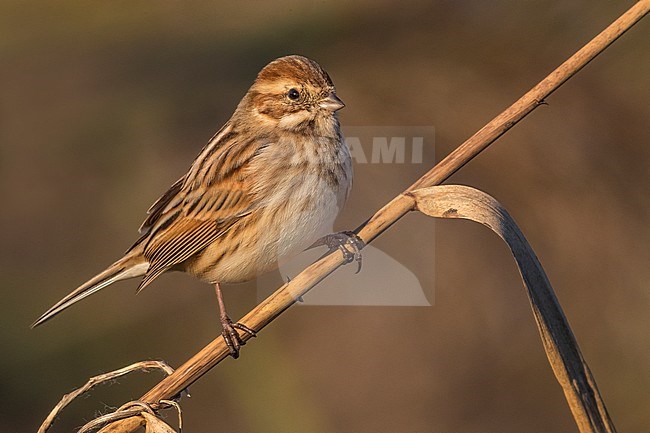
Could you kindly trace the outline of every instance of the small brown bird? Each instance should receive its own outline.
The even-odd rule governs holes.
[[[301,56],[294,55],[276,59],[263,68],[227,123],[213,136],[192,164],[188,172],[177,181],[151,207],[139,230],[141,236],[122,258],[63,298],[40,317],[31,327],[38,326],[78,301],[117,281],[143,276],[138,292],[166,271],[183,271],[216,286],[224,338],[235,358],[243,342],[235,328],[254,335],[254,331],[241,324],[232,322],[225,310],[220,284],[246,281],[277,267],[278,259],[299,253],[329,229],[347,198],[352,184],[352,168],[349,150],[342,136],[336,111],[344,107],[329,76],[316,62]]]

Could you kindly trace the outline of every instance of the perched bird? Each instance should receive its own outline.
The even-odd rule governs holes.
[[[301,56],[293,55],[276,59],[263,68],[227,123],[212,137],[193,162],[188,172],[177,181],[151,207],[139,230],[141,236],[122,258],[63,298],[42,315],[31,327],[38,326],[78,301],[117,281],[143,276],[138,292],[164,272],[181,271],[215,285],[224,337],[232,356],[237,357],[243,341],[235,328],[254,335],[254,331],[241,324],[232,322],[225,310],[220,284],[246,281],[277,267],[277,259],[297,254],[328,230],[348,197],[353,175],[349,150],[343,138],[336,112],[344,107],[329,76],[316,62]]]

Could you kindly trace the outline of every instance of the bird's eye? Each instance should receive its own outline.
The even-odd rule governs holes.
[[[294,101],[298,100],[300,96],[300,92],[296,89],[295,88],[291,88],[288,92],[287,94],[288,98]]]

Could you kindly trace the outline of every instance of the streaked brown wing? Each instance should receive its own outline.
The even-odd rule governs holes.
[[[159,275],[174,266],[183,262],[215,241],[221,236],[237,221],[248,214],[259,205],[251,193],[250,180],[243,177],[242,172],[254,157],[262,142],[257,140],[246,143],[240,143],[234,140],[228,132],[228,128],[224,128],[203,150],[194,162],[188,174],[175,183],[152,207],[143,227],[147,232],[137,244],[142,244],[145,256],[151,264],[138,290],[143,288]],[[219,139],[228,139],[222,143]]]
[[[150,262],[150,266],[139,286],[137,291],[141,290],[158,276],[175,265],[183,262],[215,241],[229,229],[236,219],[232,219],[227,222],[217,223],[213,221],[190,219],[182,219],[177,223],[173,225],[171,230],[167,230],[155,238],[153,242],[147,245],[145,255]]]

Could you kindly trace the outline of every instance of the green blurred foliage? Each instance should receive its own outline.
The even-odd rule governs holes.
[[[581,1],[299,2],[148,2],[28,1],[6,0],[0,3],[0,192],[5,202],[0,217],[0,290],[3,297],[0,333],[0,432],[33,432],[61,396],[93,375],[143,359],[161,358],[177,366],[220,332],[212,288],[183,275],[166,275],[136,298],[133,283],[123,283],[93,297],[34,332],[28,324],[64,294],[117,258],[131,242],[149,204],[184,172],[205,141],[225,121],[262,66],[279,55],[298,53],[314,58],[328,70],[347,106],[341,116],[344,126],[431,125],[436,128],[436,153],[439,159],[501,111],[626,9],[632,2]],[[240,360],[224,362],[191,388],[192,398],[184,401],[186,431],[291,432],[575,431],[574,423],[545,358],[516,268],[505,247],[489,231],[466,222],[449,221],[435,223],[424,217],[410,214],[373,244],[413,271],[432,298],[433,307],[300,307],[291,309],[245,348]],[[551,97],[547,103],[449,181],[480,187],[499,199],[519,222],[548,272],[620,432],[650,429],[650,336],[648,156],[649,83],[648,26],[647,18]],[[422,164],[358,164],[354,193],[336,228],[354,228],[435,163],[429,156]],[[96,413],[138,396],[160,377],[155,373],[121,380],[70,406],[54,431],[71,431]],[[254,284],[225,289],[232,316],[239,317],[256,303]]]

